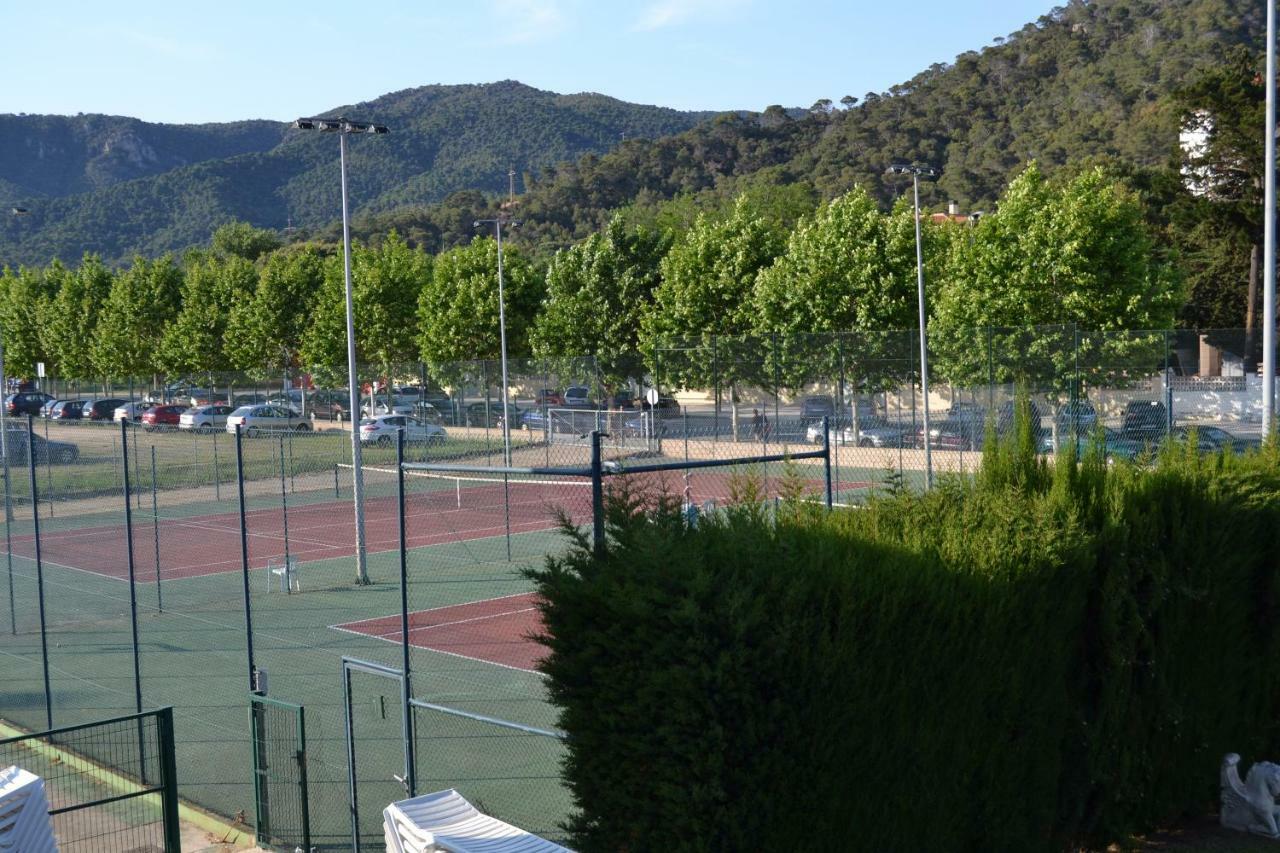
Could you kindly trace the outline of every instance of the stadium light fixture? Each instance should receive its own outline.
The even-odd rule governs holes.
[[[353,133],[385,134],[389,132],[386,126],[338,117],[334,118],[299,118],[292,125],[294,129],[338,133],[339,139],[343,234],[345,300],[348,364],[348,382],[353,474],[353,498],[356,528],[356,583],[369,584],[364,517],[364,489],[359,427],[360,398],[357,374],[355,342],[347,177],[347,149],[346,136]]]
[[[517,227],[520,222],[500,217],[495,218],[476,220],[473,224],[474,229],[491,224],[495,226],[497,245],[497,261],[499,312],[503,426],[504,464],[510,467],[512,463],[511,444],[510,438],[509,389],[506,334],[505,327],[505,302],[503,272],[502,228],[505,224],[509,228]]]
[[[931,460],[927,345],[926,328],[926,306],[924,284],[919,201],[919,182],[921,178],[936,179],[941,174],[937,169],[921,164],[893,164],[887,169],[887,174],[895,176],[911,175],[913,190],[917,270],[921,386],[923,401],[923,430],[926,472],[926,489],[932,488],[933,476]]]

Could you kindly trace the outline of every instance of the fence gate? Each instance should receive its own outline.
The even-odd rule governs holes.
[[[375,663],[344,657],[342,663],[351,828],[351,850],[380,849],[383,842],[382,810],[390,803],[413,796],[416,791],[412,717],[408,712],[407,682],[401,670]]]
[[[253,761],[257,844],[265,848],[311,851],[305,723],[304,707],[253,694],[250,698],[250,720]]]

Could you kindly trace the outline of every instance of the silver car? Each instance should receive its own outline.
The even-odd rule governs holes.
[[[179,429],[205,433],[209,433],[221,428],[225,429],[229,415],[235,410],[231,406],[225,405],[206,405],[193,408],[181,414],[179,421]]]
[[[443,444],[447,435],[445,430],[440,426],[428,423],[411,416],[391,414],[362,419],[359,426],[359,435],[361,442],[389,446],[396,442],[397,431],[404,429],[406,443]]]
[[[239,407],[228,415],[225,428],[227,432],[234,433],[238,425],[243,435],[251,437],[264,433],[290,430],[302,432],[311,430],[310,422],[287,407],[274,405],[251,405]]]

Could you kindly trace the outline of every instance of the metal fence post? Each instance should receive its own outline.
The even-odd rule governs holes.
[[[151,451],[151,488],[153,519],[153,530],[157,603],[158,612],[163,612],[161,584],[161,569],[158,524],[158,501],[156,480],[157,476],[156,447],[152,444]]]
[[[833,508],[833,492],[832,469],[830,434],[830,416],[824,416],[822,421],[823,429],[823,440],[825,487],[825,506],[829,510]]]
[[[136,578],[132,521],[132,510],[130,502],[130,480],[126,464],[124,473],[125,495],[125,525],[129,590],[131,632],[135,689],[135,712],[141,713],[142,707],[140,672],[139,637],[137,613]],[[128,421],[121,419],[121,437],[122,445],[127,455],[128,447]]]
[[[162,806],[165,853],[181,853],[181,831],[179,818],[176,761],[176,746],[174,734],[173,713],[172,707],[160,708],[157,714],[158,748],[161,761],[161,769],[163,781]]]
[[[290,544],[289,540],[287,492],[285,470],[285,449],[284,434],[280,434],[279,439],[279,463],[282,509],[282,528],[284,548],[285,572],[284,578],[286,594],[291,594],[292,588],[290,570]]]
[[[238,502],[240,521],[240,535],[245,626],[249,692],[257,693],[256,666],[254,656],[250,593],[248,540],[247,536],[242,438],[242,426],[238,423],[235,428],[235,438]]]
[[[404,461],[404,429],[400,427],[397,431],[397,494],[399,553],[399,570],[401,617],[402,687],[402,726],[406,761],[405,782],[409,798],[416,796],[416,768],[415,743],[412,721],[412,711],[409,701],[411,695],[410,682],[410,657],[407,578],[406,498]]]
[[[597,555],[602,555],[605,544],[605,530],[603,488],[603,469],[601,447],[601,434],[594,430],[591,434],[591,462],[590,466],[591,474],[592,500],[593,530],[593,544]]]
[[[37,581],[38,603],[41,645],[47,728],[52,729],[53,725],[46,625],[46,617],[41,540],[39,521],[39,503],[34,445],[33,418],[28,413],[27,422],[28,429],[26,440],[33,521],[34,547]]]

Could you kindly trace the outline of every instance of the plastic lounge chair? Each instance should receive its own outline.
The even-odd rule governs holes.
[[[273,558],[268,560],[267,591],[271,592],[273,577],[280,577],[280,590],[290,594],[294,590],[301,592],[300,579],[298,571],[296,558],[290,557],[286,560]]]
[[[455,790],[449,789],[393,803],[384,810],[384,833],[388,851],[395,853],[425,853],[429,851],[447,851],[451,853],[573,853],[568,849],[493,817],[481,813]]]
[[[43,782],[38,776],[14,766],[0,771],[0,851],[16,853],[57,853],[58,848],[53,834]]]

